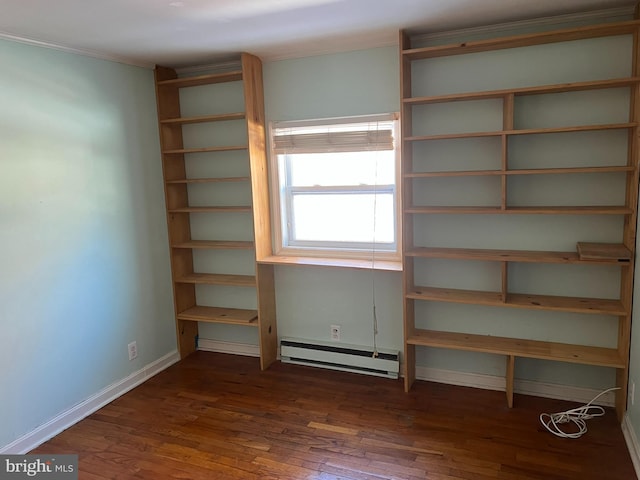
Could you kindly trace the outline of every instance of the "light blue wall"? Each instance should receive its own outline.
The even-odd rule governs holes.
[[[276,291],[279,336],[289,336],[329,341],[331,324],[340,324],[342,342],[363,345],[372,345],[373,291],[375,287],[376,309],[379,326],[378,347],[402,350],[402,307],[401,274],[397,272],[375,272],[337,268],[276,266]],[[264,65],[265,106],[267,121],[294,120],[385,113],[399,111],[399,69],[397,47],[387,47],[336,54],[269,62]]]
[[[0,263],[0,448],[18,438],[95,393],[176,349],[164,206],[152,71],[0,40]],[[135,361],[128,361],[127,343],[137,339],[139,356]]]

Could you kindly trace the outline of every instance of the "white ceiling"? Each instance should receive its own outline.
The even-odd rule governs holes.
[[[282,58],[369,47],[395,43],[399,28],[411,28],[434,32],[467,27],[630,5],[630,0],[0,0],[0,37],[34,41],[83,52],[96,56],[141,65],[158,64],[175,67],[210,63],[228,58],[243,50],[268,59]]]

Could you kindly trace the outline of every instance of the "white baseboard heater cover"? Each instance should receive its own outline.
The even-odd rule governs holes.
[[[291,363],[357,373],[397,379],[399,374],[399,352],[385,349],[378,349],[378,356],[374,357],[372,348],[368,347],[316,341],[292,338],[282,338],[280,344],[281,352],[281,362]]]

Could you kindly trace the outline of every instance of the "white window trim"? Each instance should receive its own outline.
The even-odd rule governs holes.
[[[395,220],[395,227],[396,247],[393,252],[375,249],[364,249],[359,251],[355,249],[327,248],[294,246],[286,246],[282,231],[283,213],[281,205],[280,188],[280,170],[278,164],[278,154],[274,151],[273,138],[273,130],[275,125],[285,122],[269,122],[269,131],[270,155],[269,159],[270,177],[270,187],[274,243],[274,256],[286,258],[296,257],[303,258],[336,259],[336,266],[345,266],[343,260],[371,261],[371,267],[376,268],[375,262],[380,260],[381,268],[388,270],[389,262],[397,262],[400,266],[402,259],[402,204],[401,177],[399,117],[398,112],[389,114],[342,117],[286,122],[291,127],[328,125],[332,124],[347,123],[374,122],[380,120],[394,120],[395,156],[395,201],[396,205]],[[385,184],[374,187],[378,191],[385,192]],[[317,189],[318,191],[326,187],[303,187],[310,190]],[[367,185],[367,191],[373,188]],[[335,191],[337,187],[328,187]],[[271,259],[277,264],[277,259]],[[322,265],[328,265],[323,260]],[[385,263],[387,267],[381,267]]]

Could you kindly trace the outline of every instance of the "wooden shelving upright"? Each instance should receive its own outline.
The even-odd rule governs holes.
[[[404,274],[403,278],[405,357],[405,390],[409,391],[415,379],[416,346],[423,346],[498,354],[506,356],[506,392],[508,405],[512,407],[515,361],[520,357],[611,367],[616,369],[616,409],[620,420],[626,408],[638,195],[638,133],[640,117],[640,66],[638,48],[640,20],[628,21],[445,45],[414,48],[408,32],[400,32],[401,124],[402,145]],[[412,69],[414,62],[445,56],[480,53],[489,51],[628,34],[634,38],[630,77],[485,91],[456,93],[437,96],[414,96]],[[415,244],[414,220],[418,215],[455,215],[613,215],[625,218],[621,245],[579,245],[578,251],[567,252],[465,248],[426,247]],[[500,307],[611,315],[618,318],[618,339],[616,348],[608,348],[525,339],[422,329],[416,327],[416,302],[449,302]],[[628,131],[627,165],[513,169],[509,168],[509,139],[516,136],[561,134],[572,132],[595,132],[609,130]],[[628,122],[537,128],[515,128],[514,121],[515,99],[524,96],[628,87],[630,94]],[[619,299],[606,299],[516,294],[509,292],[508,265],[512,262],[616,266],[621,272]],[[516,176],[581,174],[598,175],[605,173],[626,175],[626,197],[623,205],[535,206],[511,206],[507,198],[508,179]],[[503,129],[462,133],[415,134],[413,109],[417,106],[489,99],[502,101]],[[415,143],[495,136],[502,144],[501,168],[473,170],[416,171],[413,147]],[[500,263],[502,275],[501,291],[479,291],[416,286],[416,258],[475,260]],[[416,180],[432,178],[475,177],[500,177],[500,204],[463,206],[415,205]]]
[[[199,322],[239,325],[259,329],[260,367],[265,370],[276,358],[277,346],[274,277],[274,266],[256,263],[271,252],[271,239],[265,139],[264,103],[261,62],[257,57],[242,53],[239,70],[180,78],[174,69],[158,66],[155,70],[156,89],[171,259],[178,347],[182,359],[196,350]],[[182,117],[180,104],[180,89],[224,83],[242,82],[244,101],[244,111]],[[252,215],[254,240],[192,239],[190,215],[196,213],[222,213],[238,215]],[[189,155],[216,152],[221,154],[246,150],[250,176],[199,178],[188,178],[185,160]],[[197,249],[224,250],[246,250],[255,252],[255,275],[234,275],[211,272],[203,273],[194,271],[193,251]],[[190,147],[183,144],[183,125],[236,121],[245,119],[247,143],[240,145],[210,145],[203,147]],[[214,188],[218,185],[231,182],[249,183],[251,187],[251,205],[227,205],[193,206],[189,203],[188,185],[204,184]],[[196,285],[221,285],[256,289],[256,309],[229,308],[197,305]]]

